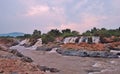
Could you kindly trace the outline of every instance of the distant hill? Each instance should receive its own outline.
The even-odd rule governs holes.
[[[15,37],[20,36],[24,36],[24,33],[18,32],[11,32],[13,33],[1,34],[0,35],[1,36],[8,36]]]

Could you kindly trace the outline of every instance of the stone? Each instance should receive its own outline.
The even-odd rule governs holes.
[[[83,51],[80,51],[79,54],[80,57],[88,57],[88,56],[87,52]]]
[[[45,66],[41,66],[37,65],[38,68],[42,71],[47,72],[45,71],[49,70],[49,68]]]
[[[25,56],[20,59],[24,62],[29,62],[30,63],[34,61],[30,58]]]
[[[89,53],[88,51],[89,57],[97,57],[101,54],[99,53],[94,51],[90,51]]]
[[[40,51],[38,50],[43,51],[51,51],[52,49],[52,48],[41,46],[42,47],[37,47],[36,50],[37,50]]]
[[[20,53],[20,52],[15,49],[11,49],[10,51],[9,49],[9,52],[19,57],[24,57],[24,55]]]
[[[36,66],[42,71],[47,72],[48,71],[54,73],[61,71],[55,68],[50,68],[46,66],[38,66],[40,65]]]
[[[93,51],[81,50],[77,50],[79,51],[75,50],[62,49],[58,49],[56,50],[57,52],[58,53],[62,55],[70,56],[74,56],[87,57],[93,57],[106,58],[118,58],[118,55],[110,52],[104,51]]]
[[[50,72],[55,73],[61,71],[55,68],[49,68]]]

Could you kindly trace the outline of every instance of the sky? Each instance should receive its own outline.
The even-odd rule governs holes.
[[[34,29],[36,29],[41,30],[44,34],[52,29],[56,29],[60,30],[68,28],[72,30],[75,30],[80,32],[81,33],[87,31],[85,30],[89,30],[94,27],[112,29],[120,27],[120,0],[0,0],[0,33],[20,32],[27,33],[32,33]]]

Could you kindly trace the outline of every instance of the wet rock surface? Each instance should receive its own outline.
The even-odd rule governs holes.
[[[107,58],[118,58],[118,55],[114,53],[105,51],[93,51],[79,50],[73,50],[61,49],[57,49],[57,52],[60,54],[68,56],[74,56],[87,57],[94,57]]]
[[[30,63],[34,61],[30,58],[25,56],[20,59],[24,62],[29,62]]]
[[[19,52],[15,49],[12,49],[8,50],[9,52],[19,57],[24,57],[24,55]]]
[[[23,62],[29,62],[30,63],[34,61],[30,58],[26,56],[25,56],[18,51],[19,50],[13,49],[11,49],[8,51],[18,57],[20,57]]]
[[[37,49],[35,50],[40,51],[51,51],[53,49],[49,47],[40,46],[42,47],[37,47]]]
[[[40,65],[36,66],[42,71],[47,72],[48,71],[54,73],[61,71],[55,68],[50,68],[46,66],[38,66]]]

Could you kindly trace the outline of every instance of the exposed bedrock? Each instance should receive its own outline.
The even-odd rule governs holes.
[[[80,50],[75,50],[61,49],[57,49],[57,51],[56,49],[57,53],[68,56],[74,56],[87,57],[95,57],[108,58],[118,58],[118,55],[114,53],[105,51],[94,51]]]

